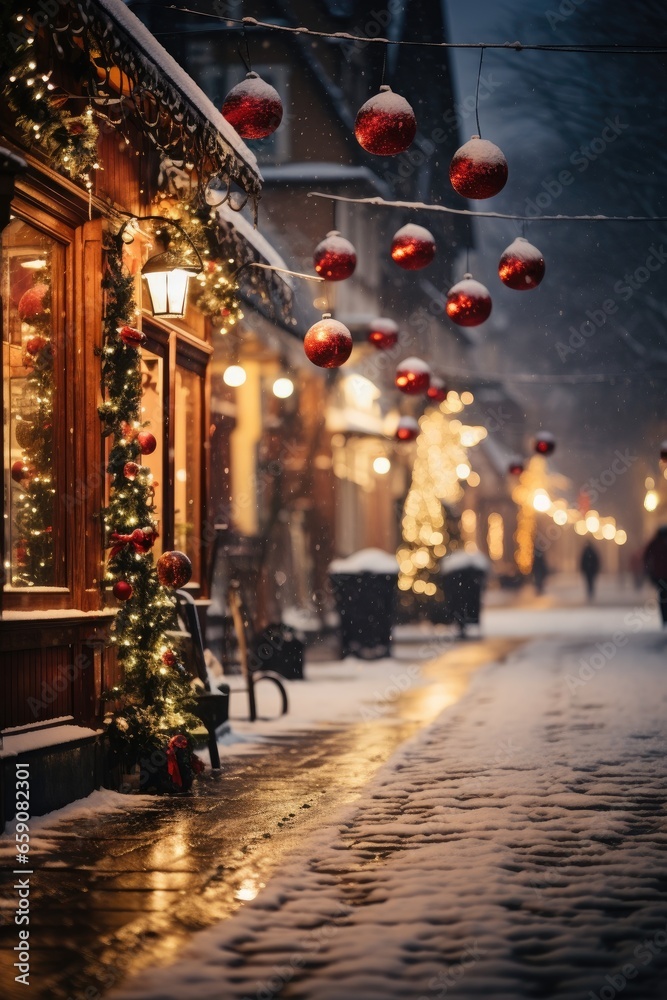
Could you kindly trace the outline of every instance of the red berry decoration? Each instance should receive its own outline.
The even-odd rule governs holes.
[[[178,551],[170,551],[165,553],[157,560],[156,569],[159,582],[164,586],[174,589],[179,589],[190,581],[192,574],[192,563],[185,553]]]
[[[324,314],[322,320],[314,324],[307,332],[304,339],[304,348],[306,355],[313,364],[323,368],[334,368],[339,367],[347,361],[352,351],[353,341],[350,332],[346,326],[331,318],[329,314]]]
[[[430,367],[421,359],[414,357],[410,357],[401,362],[396,368],[395,384],[398,389],[406,394],[414,395],[425,393],[430,385],[431,373]]]
[[[555,451],[556,444],[554,436],[548,432],[539,432],[535,438],[535,452],[544,456],[549,456]]]
[[[134,462],[126,462],[123,468],[123,474],[125,478],[131,481],[134,481],[140,470],[141,466]]]
[[[11,476],[13,481],[20,483],[30,477],[30,467],[22,460],[16,460],[11,467]]]
[[[393,238],[391,249],[391,256],[395,263],[405,270],[419,270],[425,268],[433,261],[436,250],[436,243],[431,233],[425,228],[415,224],[407,224],[397,231]]]
[[[417,125],[413,109],[404,98],[392,92],[389,86],[383,85],[378,94],[368,100],[360,109],[356,117],[354,131],[358,142],[366,151],[379,156],[389,156],[399,154],[407,149],[415,137]]]
[[[336,230],[329,232],[325,239],[320,242],[315,249],[313,258],[315,271],[322,277],[331,281],[340,281],[349,278],[355,270],[357,259],[355,247]]]
[[[254,72],[249,72],[244,80],[231,89],[222,106],[222,115],[234,128],[243,139],[261,139],[269,136],[279,127],[283,116],[283,108],[280,96],[276,90]]]
[[[45,338],[39,335],[35,335],[28,339],[25,344],[25,350],[28,355],[34,357],[41,352],[48,342]]]
[[[140,450],[143,455],[148,455],[153,453],[156,449],[157,445],[157,441],[155,437],[151,432],[145,431],[141,431],[137,434],[136,439]]]
[[[474,135],[470,140],[458,149],[452,159],[449,172],[451,183],[455,191],[464,197],[477,200],[489,198],[499,193],[505,185],[508,175],[508,165],[503,153],[495,144]]]
[[[427,397],[432,401],[438,403],[444,402],[446,400],[449,390],[445,382],[440,378],[435,376],[431,378],[429,386],[426,393]]]
[[[172,667],[177,663],[177,657],[173,650],[169,649],[162,654],[162,661],[165,666]]]
[[[510,463],[508,467],[508,474],[515,476],[520,476],[524,471],[524,463],[519,459],[513,459]]]
[[[23,294],[18,303],[18,312],[19,318],[23,321],[31,321],[46,312],[47,308],[46,301],[49,294],[49,286],[44,283],[37,283]]]
[[[661,443],[660,448],[660,458],[661,462],[667,462],[667,439]]]
[[[401,416],[395,434],[396,441],[413,441],[419,436],[420,430],[418,422],[412,416]]]
[[[515,290],[529,290],[538,286],[544,277],[545,271],[545,261],[540,251],[523,237],[518,237],[502,253],[499,264],[499,276],[505,285]]]
[[[399,330],[397,325],[392,319],[379,317],[371,321],[368,337],[368,341],[375,347],[380,350],[386,350],[393,346],[398,342]]]
[[[147,337],[141,332],[129,326],[125,325],[118,328],[118,333],[125,346],[134,347],[140,347],[145,345],[147,341]]]
[[[120,580],[113,585],[113,593],[117,600],[124,602],[130,599],[133,593],[133,586],[126,581]]]
[[[447,297],[446,308],[447,315],[456,323],[461,326],[470,327],[479,325],[489,318],[492,308],[491,296],[484,285],[472,278],[472,274],[466,273],[463,280],[454,285],[450,290]]]

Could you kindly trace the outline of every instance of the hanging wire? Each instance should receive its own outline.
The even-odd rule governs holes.
[[[244,64],[247,73],[252,72],[251,57],[250,58],[249,42],[245,26],[244,24],[242,30],[244,44],[245,43],[246,54],[245,57],[240,47],[237,51],[239,56]]]
[[[615,44],[549,44],[513,42],[439,42],[412,40],[400,40],[351,34],[347,32],[330,32],[314,30],[303,26],[296,27],[257,20],[253,17],[234,18],[170,4],[166,9],[236,25],[241,27],[284,32],[315,37],[368,44],[379,44],[446,49],[503,49],[511,51],[535,51],[603,54],[627,54],[632,55],[667,54],[667,46],[663,45],[644,46]],[[164,5],[153,0],[140,0],[143,6],[159,6],[164,11]]]
[[[337,201],[358,204],[365,204],[375,207],[387,207],[436,212],[469,217],[492,218],[508,220],[534,222],[557,221],[616,222],[667,222],[667,216],[618,216],[594,215],[549,215],[533,216],[492,212],[476,211],[465,209],[456,209],[441,205],[413,202],[388,200],[378,197],[357,198],[320,192],[308,192],[307,197],[327,198]]]
[[[475,112],[477,128],[477,134],[481,139],[481,132],[479,116],[479,95],[482,65],[485,50],[483,46],[480,51],[480,56],[476,87],[475,106]]]
[[[382,71],[381,76],[381,82],[380,86],[382,87],[385,82],[386,61],[387,53],[387,48],[386,45],[383,51]]]

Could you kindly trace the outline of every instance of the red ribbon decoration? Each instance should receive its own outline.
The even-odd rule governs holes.
[[[111,536],[111,540],[115,543],[111,550],[109,558],[112,559],[126,544],[131,544],[137,553],[146,554],[153,546],[157,537],[157,532],[152,528],[144,528],[142,529],[136,529],[130,534],[121,534],[114,532]]]
[[[166,752],[167,760],[168,773],[173,783],[178,787],[182,787],[182,780],[176,756],[176,749],[183,749],[187,748],[187,740],[184,735],[179,734],[172,737],[169,741]]]

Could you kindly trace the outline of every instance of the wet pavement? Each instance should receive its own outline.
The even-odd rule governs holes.
[[[220,775],[205,774],[191,796],[156,798],[150,809],[64,821],[48,837],[52,849],[34,859],[30,923],[32,996],[62,1000],[97,1000],[129,974],[142,968],[174,961],[191,934],[227,917],[259,893],[284,856],[343,804],[351,801],[398,746],[462,696],[473,673],[488,662],[503,659],[517,644],[517,640],[501,639],[458,643],[421,669],[428,685],[411,688],[392,704],[390,714],[374,720],[278,736],[258,752],[224,759]],[[0,927],[0,975],[6,1000],[26,995],[25,987],[14,983],[13,954],[17,929],[12,923]]]

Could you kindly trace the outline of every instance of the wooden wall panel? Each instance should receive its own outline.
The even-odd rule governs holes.
[[[72,715],[74,708],[74,686],[69,676],[72,672],[69,668],[73,661],[73,646],[57,646],[16,651],[9,654],[0,653],[0,729],[10,726],[19,726],[61,716]]]

